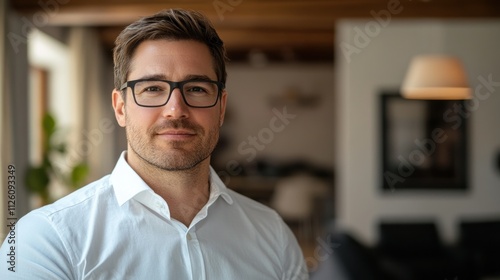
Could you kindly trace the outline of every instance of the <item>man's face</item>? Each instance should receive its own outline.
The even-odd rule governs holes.
[[[125,127],[128,141],[128,160],[130,164],[135,163],[143,164],[145,162],[162,169],[169,170],[186,170],[194,167],[204,161],[209,161],[210,156],[218,140],[219,128],[223,121],[227,95],[224,90],[221,98],[215,106],[210,108],[191,108],[184,102],[179,89],[175,89],[166,105],[154,108],[140,107],[134,101],[130,88],[127,88],[125,103],[120,92],[115,90],[113,94],[113,105],[116,117],[120,126]],[[194,76],[205,76],[213,80],[217,80],[212,57],[207,46],[201,43],[190,40],[171,41],[162,39],[145,41],[138,46],[133,55],[127,81],[150,78],[174,81],[182,81]]]

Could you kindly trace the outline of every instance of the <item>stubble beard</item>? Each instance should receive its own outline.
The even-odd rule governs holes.
[[[167,171],[186,171],[194,168],[209,157],[212,153],[218,140],[219,130],[219,126],[215,125],[209,129],[207,136],[204,142],[203,137],[206,133],[202,127],[193,123],[186,119],[179,119],[177,120],[170,120],[165,122],[160,125],[153,126],[146,131],[146,133],[140,131],[137,126],[128,121],[126,128],[126,134],[129,145],[135,154],[146,163],[160,169]],[[188,129],[196,132],[197,138],[191,143],[187,143],[183,141],[173,141],[167,145],[158,145],[161,140],[157,138],[156,132],[167,128]]]

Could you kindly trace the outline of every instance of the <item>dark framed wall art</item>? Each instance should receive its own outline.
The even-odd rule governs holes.
[[[466,113],[463,101],[449,100],[414,100],[406,99],[396,92],[383,92],[380,97],[382,158],[382,187],[383,191],[410,190],[467,190],[467,120],[469,116]]]

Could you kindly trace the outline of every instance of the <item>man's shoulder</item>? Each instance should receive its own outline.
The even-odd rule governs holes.
[[[228,188],[227,190],[234,202],[237,203],[243,207],[250,210],[266,212],[275,212],[273,209],[253,199],[239,193],[233,190]]]
[[[241,208],[243,211],[249,215],[259,217],[259,219],[266,219],[264,218],[270,219],[274,221],[277,220],[281,220],[281,218],[277,212],[273,209],[266,205],[241,194],[233,190],[229,189],[228,188],[228,192],[233,200],[234,204]]]
[[[99,179],[59,199],[51,204],[47,205],[35,210],[30,213],[43,215],[48,217],[73,212],[76,214],[81,214],[90,207],[95,206],[96,203],[103,202],[111,197],[113,193],[113,189],[109,181],[109,174]]]

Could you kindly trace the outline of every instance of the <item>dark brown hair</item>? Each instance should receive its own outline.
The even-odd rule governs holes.
[[[225,65],[227,58],[224,46],[222,41],[210,22],[205,16],[198,12],[179,9],[170,9],[161,11],[151,16],[145,17],[127,26],[119,35],[115,41],[115,47],[113,51],[114,67],[114,85],[116,89],[120,89],[121,85],[126,82],[133,53],[139,44],[147,40],[169,39],[170,40],[194,40],[203,43],[208,46],[213,59],[214,67],[218,81],[225,84],[227,76]]]

